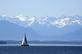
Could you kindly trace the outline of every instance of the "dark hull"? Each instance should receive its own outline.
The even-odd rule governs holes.
[[[30,46],[28,45],[20,45],[23,46]]]

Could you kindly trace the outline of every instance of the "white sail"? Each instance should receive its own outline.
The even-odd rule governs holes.
[[[22,46],[28,46],[26,35],[25,33],[25,37],[24,35],[21,45]]]

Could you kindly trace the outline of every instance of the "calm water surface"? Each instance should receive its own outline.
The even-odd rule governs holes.
[[[15,46],[0,46],[0,54],[82,54],[82,46],[31,46],[27,47]]]

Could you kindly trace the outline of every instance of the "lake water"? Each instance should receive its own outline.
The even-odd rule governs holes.
[[[82,46],[82,44],[28,44],[31,46]],[[20,44],[0,44],[0,46],[20,46]]]
[[[34,46],[32,45],[28,47],[14,46],[16,45],[12,46],[8,46],[4,45],[5,46],[0,46],[0,54],[82,54],[82,46],[78,45],[80,46],[76,45],[78,46],[70,46],[72,45],[66,46],[62,46],[64,45],[60,46],[60,44],[58,47],[57,45],[55,46],[56,45],[50,46],[46,45],[48,46],[40,46],[42,45]]]

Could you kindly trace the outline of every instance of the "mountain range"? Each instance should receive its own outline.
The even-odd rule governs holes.
[[[55,40],[58,41],[56,40],[61,41],[82,41],[82,16],[69,16],[55,17],[50,17],[48,16],[44,17],[40,17],[32,16],[34,17],[28,16],[18,16],[14,17],[6,16],[0,16],[0,40],[22,40],[22,38],[25,34],[27,35],[27,39],[30,40],[38,40],[42,41],[49,40],[47,41],[51,40],[51,41]]]

